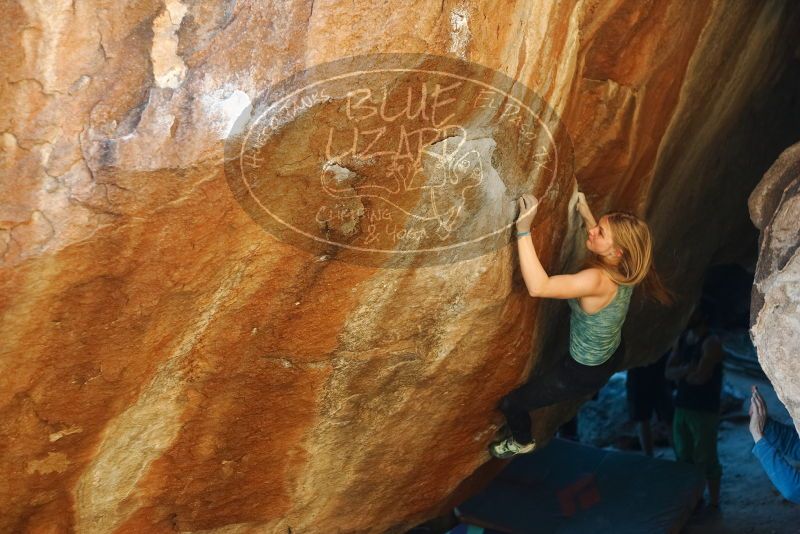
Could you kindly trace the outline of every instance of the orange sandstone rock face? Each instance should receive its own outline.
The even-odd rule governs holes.
[[[736,215],[760,175],[736,159],[742,151],[774,146],[780,128],[780,100],[757,109],[779,115],[769,128],[743,128],[736,122],[752,105],[780,92],[798,33],[798,9],[787,4],[622,1],[505,4],[497,2],[414,2],[379,7],[359,2],[59,2],[9,4],[4,11],[0,129],[3,149],[0,214],[0,287],[2,484],[0,531],[99,532],[223,531],[228,532],[398,532],[438,513],[453,495],[467,494],[477,478],[469,476],[489,461],[486,447],[500,421],[494,405],[535,366],[553,364],[564,314],[563,303],[533,301],[524,290],[509,229],[508,243],[458,261],[396,266],[342,261],[336,248],[298,248],[256,224],[228,187],[223,162],[223,142],[237,131],[237,118],[264,100],[264,90],[314,65],[355,55],[390,52],[427,53],[484,65],[531,87],[560,117],[558,135],[572,138],[571,174],[501,175],[498,170],[515,168],[491,131],[481,132],[479,153],[498,179],[475,188],[479,194],[497,193],[497,207],[514,198],[509,183],[528,184],[543,198],[534,241],[549,272],[565,272],[577,266],[584,240],[568,206],[577,180],[596,212],[626,208],[646,215],[653,225],[660,260],[684,285],[683,311],[712,257],[735,256],[747,215]],[[639,305],[630,319],[629,365],[653,359],[670,342],[670,328],[652,326],[657,317],[677,327],[681,314]],[[536,416],[536,435],[544,441],[576,403],[543,410]],[[310,141],[288,124],[296,144],[280,153],[286,166]],[[305,209],[303,195],[286,197],[288,211]],[[495,211],[501,226],[513,223],[513,209]],[[364,225],[336,228],[356,240]],[[341,164],[332,180],[351,177]],[[531,172],[532,155],[518,166]]]

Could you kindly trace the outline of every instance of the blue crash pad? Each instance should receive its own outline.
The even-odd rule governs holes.
[[[639,454],[600,449],[556,438],[538,452],[515,457],[484,491],[458,506],[456,512],[461,522],[505,533],[542,533],[577,534],[611,532],[616,534],[635,533],[674,533],[679,531],[700,498],[704,488],[704,479],[694,466],[666,460],[655,459]]]

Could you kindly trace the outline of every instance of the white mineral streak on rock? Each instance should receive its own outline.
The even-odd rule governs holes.
[[[202,95],[202,102],[205,113],[210,120],[210,127],[216,130],[219,139],[225,139],[230,133],[236,121],[247,108],[251,106],[251,98],[244,92],[226,85],[226,86],[210,93]]]
[[[469,10],[463,5],[452,10],[450,16],[451,31],[450,32],[450,43],[449,52],[465,60],[467,59],[467,49],[472,36],[468,26],[469,20]]]
[[[571,93],[571,89],[575,75],[579,70],[577,63],[581,44],[580,35],[580,20],[582,9],[582,4],[578,3],[573,10],[569,19],[569,24],[564,38],[565,42],[564,49],[561,54],[558,61],[552,62],[551,67],[553,71],[542,77],[543,85],[534,89],[541,98],[560,116],[566,107]],[[553,53],[549,50],[553,45],[553,39],[545,39],[544,53]],[[548,16],[544,27],[552,27],[555,23],[550,21]],[[548,80],[555,80],[552,86],[548,84]],[[534,110],[535,113],[541,113],[545,110]],[[558,162],[560,166],[566,162]]]
[[[162,88],[177,88],[183,81],[186,75],[187,68],[182,59],[177,53],[178,39],[177,32],[183,18],[187,11],[187,7],[178,0],[166,0],[164,11],[153,21],[153,31],[154,35],[151,53],[154,77],[157,85]]]
[[[40,29],[41,31],[29,31],[23,33],[23,47],[25,51],[25,60],[31,71],[36,73],[38,79],[41,83],[44,91],[48,92],[57,88],[57,69],[59,57],[63,52],[59,45],[71,22],[73,1],[69,0],[29,0],[20,3],[28,18],[31,26],[31,30]]]
[[[181,400],[184,391],[183,362],[203,335],[220,308],[239,286],[247,266],[243,261],[237,271],[225,279],[184,334],[173,351],[163,362],[136,402],[107,426],[95,459],[82,475],[75,487],[76,532],[99,533],[112,532],[137,509],[135,493],[136,486],[149,467],[173,442],[181,427]]]

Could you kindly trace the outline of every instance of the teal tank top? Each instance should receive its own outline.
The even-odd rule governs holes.
[[[593,366],[599,365],[607,361],[618,347],[621,339],[621,331],[628,309],[634,286],[630,285],[619,285],[616,294],[610,303],[596,313],[588,314],[581,308],[577,299],[568,299],[568,304],[571,309],[570,326],[570,353],[574,360],[584,365]]]

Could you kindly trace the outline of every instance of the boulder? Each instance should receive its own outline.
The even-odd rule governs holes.
[[[761,231],[759,241],[759,254],[751,300],[751,335],[761,366],[773,385],[778,396],[786,407],[800,433],[800,330],[800,236],[800,142],[786,149],[770,168],[749,198],[749,207],[753,224]]]

